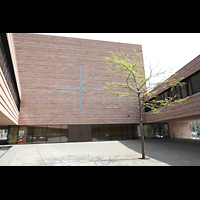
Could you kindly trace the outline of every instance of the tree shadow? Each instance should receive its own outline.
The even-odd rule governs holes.
[[[199,154],[200,150],[200,141],[196,141],[187,139],[174,139],[167,138],[163,139],[145,139],[145,150],[146,156],[157,160],[173,166],[182,166],[195,165],[200,166],[200,158]],[[141,141],[139,140],[123,140],[118,142],[130,149],[139,153],[141,153]]]

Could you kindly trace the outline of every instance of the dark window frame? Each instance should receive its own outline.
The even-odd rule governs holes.
[[[194,92],[192,77],[199,75],[200,77],[200,70],[199,70],[193,74],[189,76],[180,82],[184,82],[187,83],[181,86],[176,86],[174,87],[175,91],[176,94],[181,96],[180,97],[182,99],[197,93],[200,92],[200,90],[196,92]],[[172,94],[171,87],[167,89],[156,96],[156,97],[160,96],[162,100],[163,99],[168,98],[168,97],[172,97]],[[151,109],[147,107],[145,108],[145,112],[147,112],[151,111]],[[183,93],[184,89],[186,93],[186,96],[183,97]],[[156,98],[154,97],[147,101],[151,101]],[[178,97],[176,98],[175,99],[179,98]],[[167,93],[167,98],[166,96]],[[200,85],[199,86],[200,88]]]

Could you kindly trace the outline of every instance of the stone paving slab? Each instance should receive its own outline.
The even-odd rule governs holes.
[[[123,144],[118,141],[107,141],[105,142],[83,142],[58,144],[42,144],[20,145],[15,145],[19,147],[18,148],[15,153],[15,156],[5,165],[18,166],[164,166],[168,165],[164,163],[152,158],[147,160],[137,159],[141,158],[141,154],[127,147]]]
[[[151,158],[147,160],[137,159],[141,157],[141,141],[139,140],[104,141],[92,142],[63,143],[45,144],[33,144],[13,145],[0,159],[0,166],[165,166],[169,165],[174,166],[200,166],[200,140],[174,139],[145,139],[145,146],[146,156]]]

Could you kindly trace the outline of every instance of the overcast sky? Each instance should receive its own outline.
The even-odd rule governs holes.
[[[144,64],[147,65],[149,60],[153,66],[158,64],[160,61],[159,67],[164,69],[173,68],[172,74],[181,68],[193,59],[200,54],[200,33],[42,33],[51,35],[71,37],[78,38],[98,40],[127,43],[138,44],[142,45],[144,59],[147,55],[148,57]]]

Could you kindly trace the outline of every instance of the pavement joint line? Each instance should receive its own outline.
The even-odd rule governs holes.
[[[8,156],[9,152],[10,149],[12,151],[13,150],[12,154],[10,155],[9,156],[6,160],[4,164],[2,165],[5,166],[9,166],[13,160],[15,155],[16,155],[17,151],[17,150],[19,146],[15,146],[14,148],[13,146],[4,154],[5,155],[1,157],[4,158],[6,157],[4,156]]]
[[[43,161],[45,165],[46,167],[47,165],[41,155],[36,147],[35,148]]]

